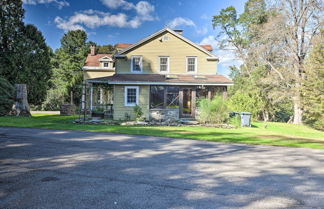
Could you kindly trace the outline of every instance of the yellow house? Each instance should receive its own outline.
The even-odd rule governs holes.
[[[86,69],[84,78],[92,85],[101,84],[105,84],[111,86],[112,102],[112,117],[116,120],[135,119],[134,106],[140,106],[146,120],[177,120],[180,118],[195,118],[196,112],[196,103],[197,99],[205,97],[212,98],[216,93],[226,94],[227,86],[232,85],[232,81],[221,75],[217,75],[217,64],[219,60],[216,56],[211,53],[212,49],[211,45],[198,45],[189,40],[182,35],[182,31],[165,28],[153,34],[134,44],[116,44],[117,52],[112,58],[115,66],[115,71],[105,71],[101,69],[97,71]],[[94,108],[91,101],[90,110]]]

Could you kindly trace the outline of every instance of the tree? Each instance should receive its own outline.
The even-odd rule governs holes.
[[[244,62],[240,70],[242,71],[241,75],[247,74],[247,77],[255,87],[260,89],[265,100],[265,104],[270,104],[267,113],[271,110],[274,105],[286,104],[289,99],[293,106],[293,122],[296,124],[302,124],[302,110],[301,90],[305,79],[304,64],[310,48],[313,37],[318,33],[319,28],[323,26],[323,2],[319,0],[282,0],[272,8],[266,6],[263,0],[249,0],[246,4],[244,13],[238,19],[234,8],[230,8],[221,11],[220,15],[214,17],[213,22],[214,27],[221,27],[223,33],[227,35],[225,42],[229,43],[235,50],[237,55]],[[253,71],[260,69],[260,67],[264,69],[260,78],[253,81]]]
[[[14,96],[15,90],[13,86],[5,79],[4,78],[0,78],[0,116],[2,116],[7,115],[10,111],[13,105],[14,101]]]
[[[218,37],[225,35],[227,37],[221,41],[220,47],[226,49],[233,50],[238,58],[243,61],[243,63],[239,70],[235,67],[231,67],[232,72],[231,76],[235,83],[234,87],[230,88],[229,92],[231,108],[235,111],[247,111],[252,112],[254,118],[258,119],[269,120],[272,111],[274,111],[269,98],[267,96],[267,86],[263,85],[260,81],[267,73],[267,68],[262,63],[260,64],[253,56],[255,48],[255,43],[257,42],[259,34],[259,30],[268,19],[269,13],[266,9],[264,0],[249,0],[245,5],[244,13],[242,13],[239,17],[234,7],[229,7],[225,9],[222,9],[219,15],[214,16],[213,21],[213,27],[221,27],[221,32]],[[248,103],[252,106],[239,106],[243,103],[246,104]]]
[[[89,47],[86,41],[87,37],[86,33],[82,30],[76,30],[74,31],[70,31],[64,34],[61,40],[61,47],[56,50],[53,57],[51,61],[53,70],[53,76],[50,83],[51,87],[48,91],[46,99],[42,106],[43,108],[48,110],[53,109],[58,109],[60,105],[66,102],[70,102],[70,92],[73,91],[73,99],[75,104],[79,104],[81,97],[81,90],[83,78],[82,68],[84,64],[86,56],[89,50]]]
[[[0,2],[1,6],[0,19],[1,23],[0,38],[0,75],[7,79],[11,84],[18,83],[22,83],[27,84],[28,92],[28,99],[30,103],[36,105],[41,104],[45,97],[49,79],[51,74],[50,65],[50,58],[49,49],[41,32],[34,25],[24,25],[23,20],[24,11],[22,8],[22,2],[14,0],[5,0]]]
[[[317,36],[314,42],[314,45],[309,56],[306,60],[305,71],[305,79],[302,91],[303,98],[304,119],[305,122],[318,129],[324,130],[324,67],[323,69],[324,63],[324,30],[322,30],[321,34]]]
[[[97,45],[96,49],[98,54],[107,54],[111,53],[112,54],[116,52],[116,50],[114,46],[110,44],[106,45],[101,45],[103,46]]]

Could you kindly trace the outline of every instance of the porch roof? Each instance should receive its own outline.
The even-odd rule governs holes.
[[[155,74],[115,74],[111,76],[97,78],[93,79],[89,79],[88,82],[93,83],[121,84],[134,85],[140,85],[138,84],[147,85],[215,85],[224,86],[233,85],[233,82],[227,78],[221,75],[187,75],[179,74],[175,75],[175,74],[171,75]]]

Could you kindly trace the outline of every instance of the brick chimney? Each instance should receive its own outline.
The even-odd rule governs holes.
[[[90,48],[90,54],[91,56],[95,56],[96,54],[96,45],[91,45]]]

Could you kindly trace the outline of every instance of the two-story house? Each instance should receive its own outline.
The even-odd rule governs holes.
[[[196,112],[196,104],[198,99],[203,97],[212,98],[216,93],[226,94],[227,86],[232,85],[232,81],[221,75],[217,75],[217,64],[219,60],[216,56],[211,53],[212,49],[210,45],[198,45],[189,40],[182,35],[182,31],[165,28],[153,34],[134,44],[116,44],[117,52],[113,57],[115,62],[115,73],[110,76],[108,70],[106,76],[89,77],[86,81],[94,85],[97,83],[110,85],[112,87],[113,113],[113,119],[118,120],[124,120],[126,115],[134,119],[134,106],[141,106],[145,119],[164,119],[171,118],[175,119],[189,117],[194,119]]]

